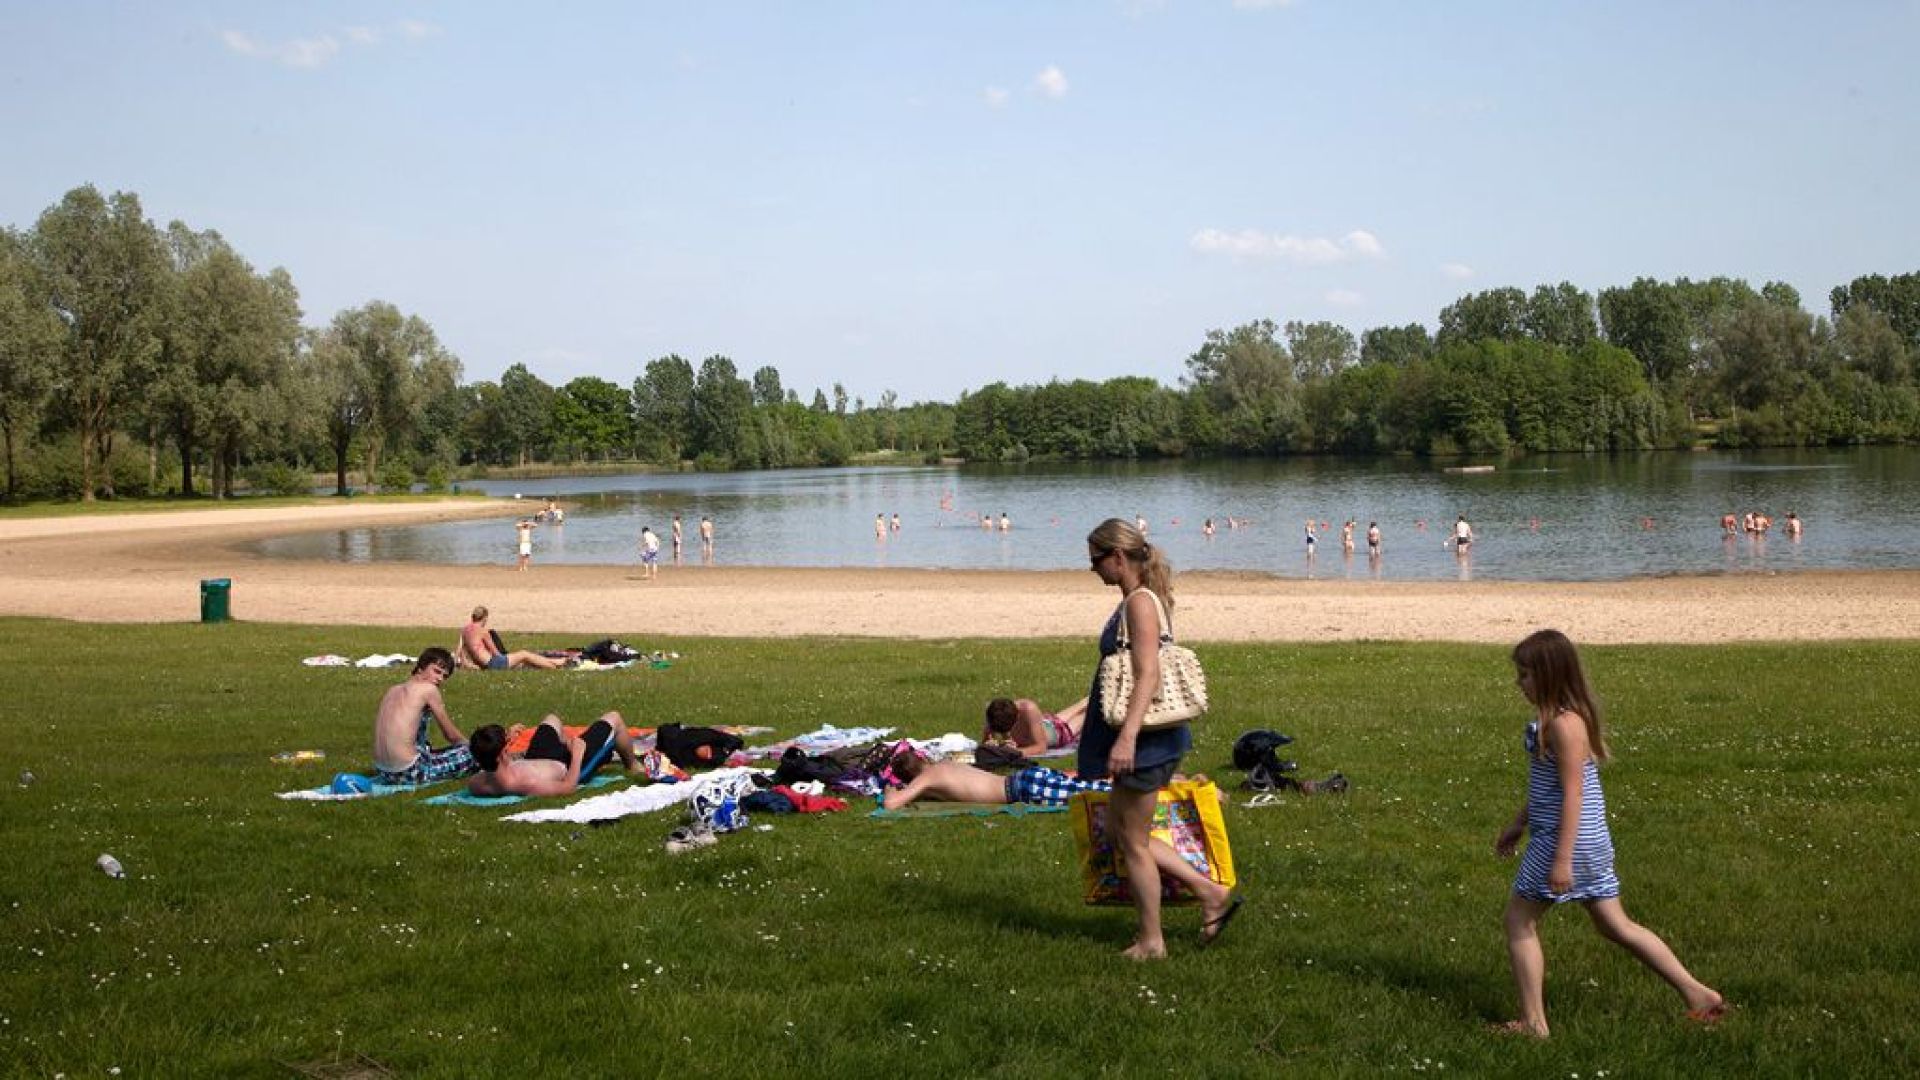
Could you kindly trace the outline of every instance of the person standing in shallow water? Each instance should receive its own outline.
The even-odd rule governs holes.
[[[1087,536],[1090,565],[1103,583],[1116,587],[1123,597],[1100,635],[1101,658],[1119,651],[1123,619],[1134,674],[1133,693],[1127,702],[1103,702],[1097,674],[1092,685],[1077,763],[1082,780],[1113,779],[1113,789],[1108,808],[1109,834],[1125,858],[1137,919],[1136,937],[1122,955],[1138,960],[1163,958],[1167,952],[1161,924],[1162,876],[1169,876],[1192,891],[1202,902],[1202,947],[1219,937],[1242,903],[1230,890],[1199,873],[1164,842],[1149,836],[1159,790],[1170,781],[1193,741],[1187,724],[1148,731],[1141,729],[1149,701],[1161,681],[1159,655],[1163,635],[1171,639],[1172,573],[1166,558],[1137,529],[1120,519],[1108,519]]]

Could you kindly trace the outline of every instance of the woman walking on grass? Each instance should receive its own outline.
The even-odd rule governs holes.
[[[1139,923],[1135,938],[1123,955],[1138,960],[1165,957],[1166,951],[1160,920],[1163,874],[1186,886],[1202,901],[1202,946],[1217,938],[1237,911],[1241,900],[1185,862],[1169,845],[1149,835],[1159,790],[1169,782],[1193,742],[1187,724],[1143,732],[1142,723],[1150,700],[1161,685],[1159,654],[1162,639],[1171,640],[1172,571],[1162,552],[1148,544],[1141,530],[1119,519],[1107,519],[1087,537],[1091,567],[1105,584],[1119,588],[1123,598],[1099,637],[1101,658],[1119,652],[1123,618],[1134,677],[1130,701],[1103,702],[1097,675],[1090,691],[1088,713],[1077,760],[1081,779],[1113,778],[1108,830],[1123,857]],[[1160,625],[1163,604],[1170,625]]]
[[[1538,936],[1539,920],[1553,905],[1580,902],[1603,937],[1623,947],[1668,982],[1685,999],[1687,1019],[1708,1025],[1720,1020],[1728,1008],[1721,994],[1693,977],[1659,936],[1631,920],[1622,907],[1597,765],[1609,757],[1598,708],[1573,643],[1559,630],[1539,630],[1518,644],[1512,654],[1519,689],[1536,711],[1524,733],[1530,759],[1527,800],[1511,823],[1500,833],[1493,846],[1500,857],[1511,857],[1524,831],[1528,840],[1504,917],[1521,1016],[1499,1030],[1546,1039],[1549,1032],[1544,1006],[1544,956]]]

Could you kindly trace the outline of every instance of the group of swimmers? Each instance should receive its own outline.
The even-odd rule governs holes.
[[[1723,515],[1719,522],[1724,537],[1733,538],[1743,533],[1753,538],[1764,538],[1773,526],[1773,519],[1765,513],[1750,510],[1738,517],[1730,512]],[[1795,512],[1789,510],[1783,525],[1783,531],[1791,539],[1798,540],[1803,536],[1804,524]]]

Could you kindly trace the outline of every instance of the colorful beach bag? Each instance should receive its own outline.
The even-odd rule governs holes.
[[[1237,883],[1218,787],[1211,782],[1176,781],[1159,791],[1150,835],[1169,844],[1191,866],[1210,879],[1230,889]],[[1069,811],[1080,863],[1085,903],[1092,905],[1131,905],[1132,897],[1123,854],[1117,850],[1108,834],[1109,793],[1085,791],[1069,800]],[[1162,875],[1162,903],[1189,904],[1198,902],[1188,889]]]

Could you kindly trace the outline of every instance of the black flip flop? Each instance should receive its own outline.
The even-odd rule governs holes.
[[[1231,901],[1227,910],[1214,919],[1204,923],[1200,948],[1205,949],[1221,936],[1229,923],[1245,904],[1245,898],[1237,895]]]

